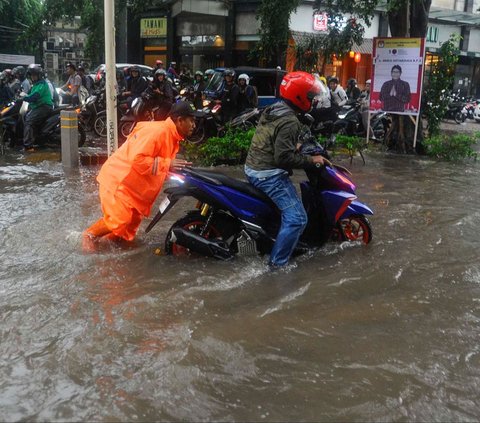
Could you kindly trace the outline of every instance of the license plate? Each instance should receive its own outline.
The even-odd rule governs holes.
[[[159,207],[160,212],[163,213],[166,209],[170,203],[170,201],[168,197],[166,197],[161,203]]]

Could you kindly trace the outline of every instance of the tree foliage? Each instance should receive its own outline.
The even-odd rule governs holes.
[[[257,12],[257,18],[260,22],[260,27],[259,31],[260,39],[256,46],[255,54],[259,56],[265,64],[272,66],[282,65],[285,61],[285,53],[287,49],[290,32],[289,27],[290,17],[291,13],[295,11],[299,4],[300,0],[262,0]]]
[[[328,33],[320,38],[320,43],[325,57],[330,61],[333,54],[340,58],[352,49],[353,43],[362,44],[365,28],[370,26],[379,0],[315,0],[314,7],[315,12],[326,12],[328,15]]]
[[[458,61],[459,55],[459,51],[457,47],[459,39],[459,35],[451,34],[450,39],[441,44],[438,53],[438,61],[433,62],[430,74],[424,90],[424,102],[423,112],[427,119],[429,135],[434,137],[440,134],[440,126],[441,120],[445,115],[448,108],[450,91],[448,88],[453,86],[455,65]]]

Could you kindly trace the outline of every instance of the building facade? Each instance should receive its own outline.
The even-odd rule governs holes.
[[[157,59],[162,59],[167,66],[171,60],[187,66],[193,71],[222,66],[258,65],[258,59],[251,54],[258,37],[259,23],[256,19],[256,13],[260,0],[169,0],[135,19],[125,14],[125,35],[117,37],[122,41],[117,49],[117,62],[143,63],[153,66]],[[437,58],[436,53],[441,44],[453,34],[461,36],[459,43],[460,55],[455,78],[455,89],[460,89],[462,94],[480,96],[480,15],[477,11],[480,7],[480,0],[433,0],[430,11],[428,32],[426,42],[426,71]],[[373,38],[390,36],[385,8],[379,7],[371,24],[366,30],[363,43],[352,47],[353,54],[337,59],[320,70],[326,75],[336,75],[344,86],[349,78],[356,78],[361,88],[369,77],[372,60]],[[322,32],[315,27],[315,17],[313,13],[313,0],[304,0],[290,18],[291,37],[286,66],[289,71],[295,69],[295,47],[306,37]]]

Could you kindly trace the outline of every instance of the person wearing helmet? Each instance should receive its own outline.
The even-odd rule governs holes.
[[[22,66],[18,66],[12,70],[14,76],[19,82],[21,91],[28,94],[31,88],[31,85],[29,81],[26,77],[26,72],[24,67]]]
[[[256,108],[258,104],[258,97],[255,88],[249,85],[250,77],[246,74],[240,74],[238,78],[239,95],[238,96],[238,115],[248,109]]]
[[[231,122],[230,121],[237,116],[238,112],[238,103],[239,89],[237,84],[235,84],[234,79],[235,73],[233,69],[226,69],[223,74],[224,78],[224,83],[222,92],[220,96],[220,100],[216,100],[221,103],[222,107],[222,111],[223,123]]]
[[[146,79],[140,74],[140,68],[137,66],[132,66],[130,69],[130,77],[127,81],[127,91],[123,92],[122,97],[126,97],[129,104],[136,98],[140,97],[143,92],[145,91],[148,86]]]
[[[179,79],[179,74],[177,73],[176,66],[176,62],[172,61],[167,71],[167,77],[174,81],[174,79]]]
[[[203,73],[200,71],[196,71],[195,74],[194,78],[193,93],[193,103],[196,109],[202,109],[203,103],[203,90],[204,92],[206,86]]]
[[[93,90],[94,82],[93,84],[93,79],[88,75],[86,75],[84,66],[80,64],[77,68],[77,72],[79,76],[80,76],[82,81],[82,85],[86,90],[88,93],[88,95],[91,95]]]
[[[167,78],[167,72],[163,69],[157,69],[154,76],[153,87],[153,91],[155,94],[155,98],[159,107],[157,114],[158,120],[162,120],[166,118],[170,110],[173,103],[174,98],[172,86],[170,82]]]
[[[343,88],[339,85],[339,81],[337,77],[331,77],[329,80],[329,85],[331,97],[331,106],[335,112],[338,112],[342,106],[346,104],[348,100],[348,98]]]
[[[156,60],[154,71],[158,70],[159,69],[164,69],[164,64],[162,60],[158,59],[159,60]]]
[[[204,74],[204,78],[207,84],[209,84],[208,83],[215,73],[216,72],[212,69],[207,69]]]
[[[27,75],[31,80],[33,84],[29,94],[22,100],[29,103],[29,110],[25,116],[24,123],[23,143],[25,151],[29,152],[33,151],[35,138],[34,135],[37,129],[48,117],[53,107],[53,103],[51,93],[48,85],[44,79],[43,71],[40,65],[33,64],[28,66]]]
[[[302,126],[296,114],[309,112],[312,106],[312,100],[327,89],[312,75],[305,72],[298,71],[285,74],[280,86],[280,101],[266,108],[260,118],[247,155],[245,167],[245,173],[250,183],[265,193],[277,206],[281,213],[281,225],[272,249],[269,261],[271,267],[281,267],[287,264],[307,223],[307,214],[292,182],[289,177],[294,169],[306,169],[320,167],[327,162],[322,156],[306,156],[300,155],[298,141]]]
[[[66,71],[68,75],[68,79],[66,83],[60,88],[66,92],[62,95],[63,99],[63,103],[67,104],[71,103],[74,107],[79,104],[79,90],[82,85],[82,81],[81,76],[77,74],[76,70],[76,66],[72,63],[66,63]]]
[[[350,78],[347,83],[347,88],[346,92],[349,102],[355,102],[360,97],[361,93],[360,89],[357,87],[357,83],[356,79],[352,78]]]
[[[5,72],[1,72],[0,75],[0,107],[4,106],[10,102],[14,99],[14,95],[12,91],[7,82],[7,76]]]

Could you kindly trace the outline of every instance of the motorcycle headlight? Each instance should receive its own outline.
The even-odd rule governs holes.
[[[185,95],[187,91],[185,88],[180,91],[180,95]]]
[[[203,100],[203,103],[202,103],[204,107],[208,107],[210,103],[210,101],[208,100]]]
[[[343,115],[338,115],[339,120],[340,119],[344,119],[346,116],[346,114],[341,114]]]

